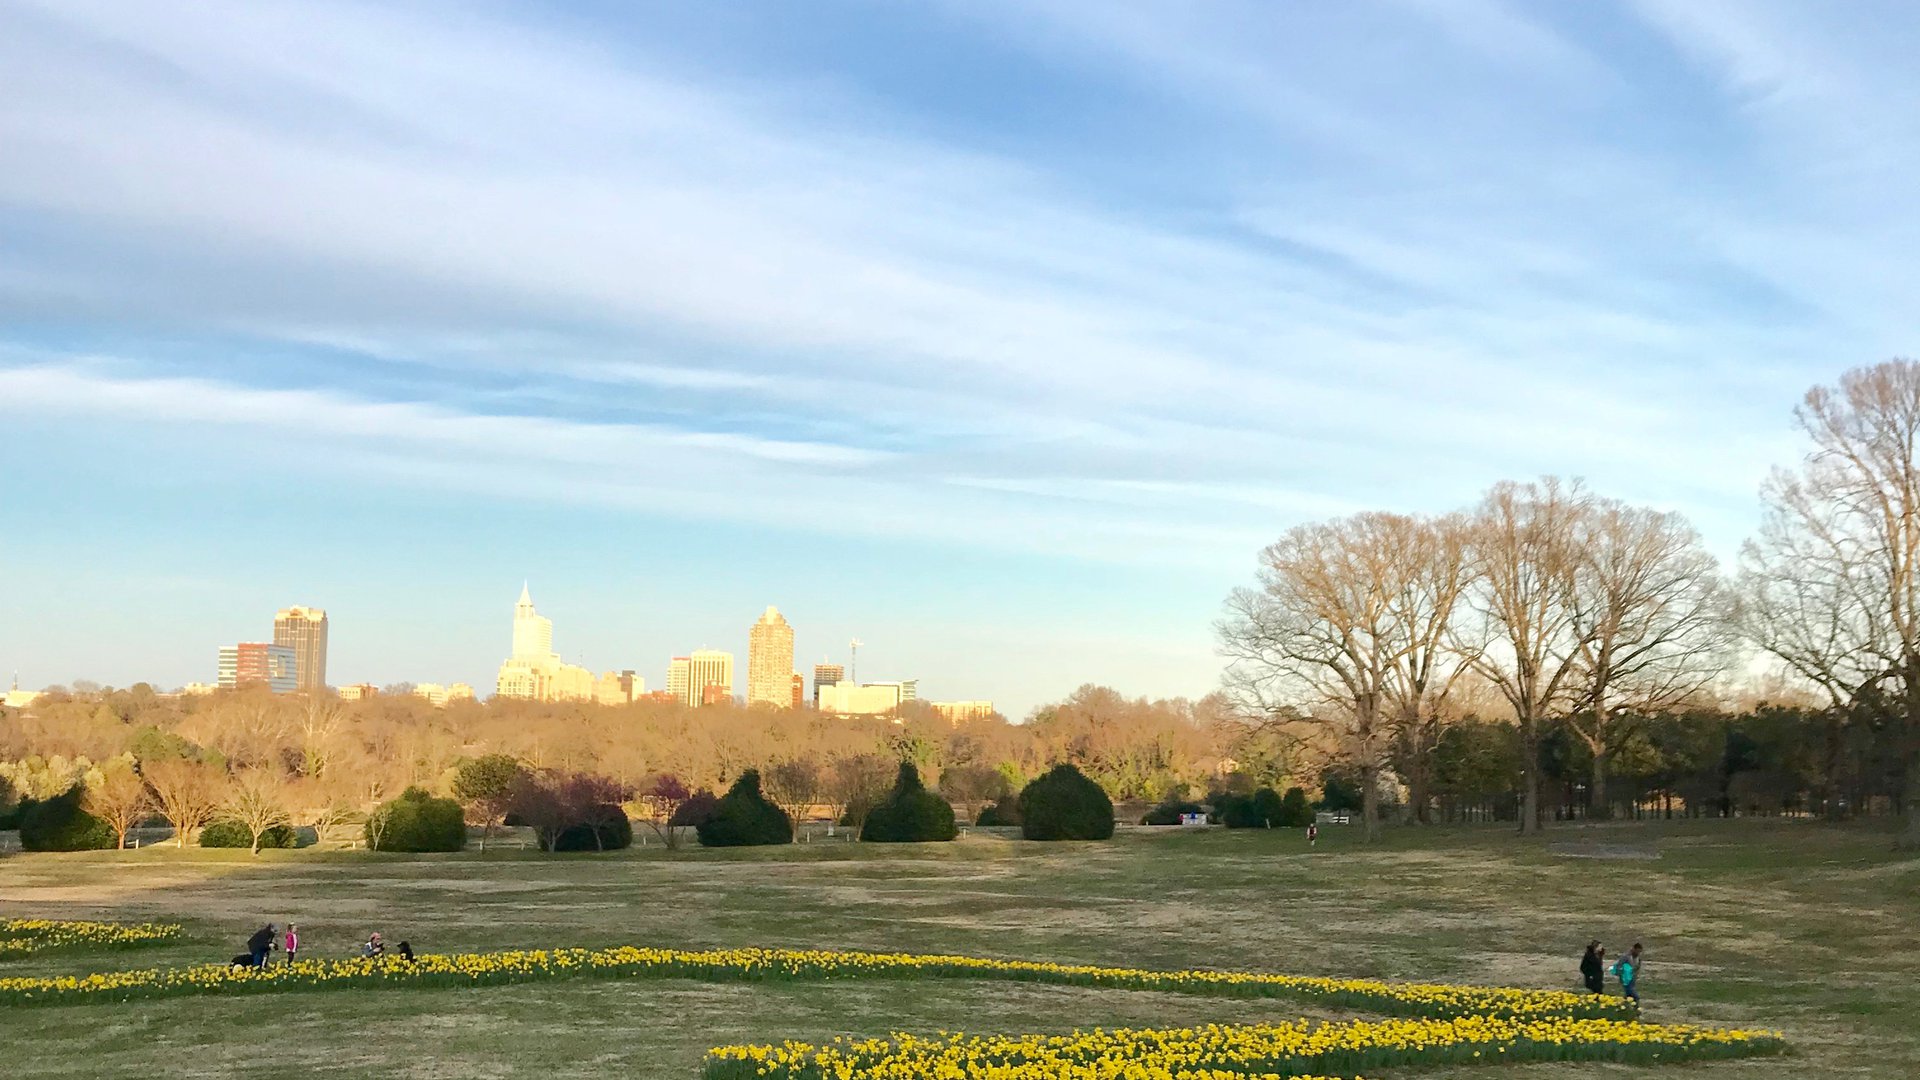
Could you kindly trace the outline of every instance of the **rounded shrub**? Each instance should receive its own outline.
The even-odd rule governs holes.
[[[201,848],[252,848],[252,833],[242,822],[228,819],[212,822],[201,830],[197,842]],[[270,828],[262,834],[260,844],[261,848],[294,848],[298,846],[298,834],[292,826],[281,825]]]
[[[1009,827],[1019,825],[1020,819],[1017,796],[1009,796],[983,808],[977,816],[975,822],[977,827]]]
[[[942,797],[926,790],[915,765],[904,760],[900,765],[896,783],[888,797],[868,812],[860,833],[860,841],[886,843],[951,841],[958,835],[952,806]]]
[[[1282,824],[1283,801],[1280,795],[1267,786],[1248,793],[1216,793],[1210,797],[1215,817],[1229,828],[1267,828]]]
[[[622,809],[609,804],[598,808],[593,816],[598,824],[581,823],[566,828],[555,837],[551,850],[556,852],[621,850],[632,846],[633,828],[630,820]]]
[[[1142,825],[1179,825],[1184,814],[1204,814],[1204,809],[1200,804],[1188,801],[1168,801],[1154,807],[1142,818]]]
[[[64,793],[45,800],[23,801],[19,813],[21,848],[31,851],[70,851],[112,849],[118,846],[118,839],[112,827],[102,820],[86,812],[81,805],[83,789],[78,784]]]
[[[1103,789],[1070,764],[1060,764],[1026,786],[1021,793],[1019,807],[1023,837],[1030,840],[1103,840],[1113,836],[1115,824],[1111,801]]]
[[[411,787],[397,798],[381,805],[370,815],[365,831],[369,848],[374,850],[404,852],[448,852],[464,850],[466,842],[466,829],[463,809],[456,800],[433,797],[422,788]]]
[[[750,846],[792,843],[793,829],[790,817],[761,792],[758,770],[749,769],[745,771],[724,796],[719,799],[708,818],[696,826],[697,835],[702,846]]]
[[[1315,822],[1315,815],[1304,789],[1298,786],[1293,786],[1288,789],[1282,799],[1280,824],[1289,827],[1303,827]]]

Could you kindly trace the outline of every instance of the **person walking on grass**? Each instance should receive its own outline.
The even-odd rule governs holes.
[[[283,963],[292,964],[295,960],[299,945],[299,939],[296,925],[289,923],[285,933],[283,946],[285,954]]]
[[[247,943],[252,967],[261,968],[266,966],[267,959],[274,946],[274,940],[277,928],[274,924],[269,923],[250,937]]]
[[[1634,1001],[1637,1005],[1640,1001],[1637,988],[1642,966],[1642,945],[1636,942],[1625,956],[1620,959],[1614,967],[1614,972],[1621,981],[1624,996]]]
[[[1310,849],[1315,847],[1317,843],[1318,829],[1317,821],[1309,824],[1306,834]]]
[[[1587,988],[1597,995],[1604,995],[1605,980],[1604,950],[1597,939],[1590,942],[1580,964],[1580,971]]]

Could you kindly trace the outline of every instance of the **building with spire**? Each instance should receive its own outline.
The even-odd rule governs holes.
[[[794,634],[790,625],[774,606],[770,605],[749,630],[747,701],[748,706],[764,704],[779,708],[791,708]]]
[[[496,684],[496,696],[543,701],[593,699],[596,680],[587,668],[564,663],[552,648],[553,632],[551,620],[537,614],[527,585],[523,584],[522,594],[515,606],[511,656],[501,665]]]

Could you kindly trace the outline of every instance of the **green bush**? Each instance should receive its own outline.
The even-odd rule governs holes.
[[[1315,819],[1315,815],[1304,789],[1295,785],[1287,790],[1282,800],[1280,825],[1291,827],[1302,827],[1312,824]]]
[[[1018,800],[1017,796],[1009,796],[987,806],[977,815],[975,825],[981,827],[997,826],[1001,827],[1016,826],[1020,823]]]
[[[82,788],[76,785],[65,793],[46,800],[36,801],[23,800],[18,814],[21,846],[28,851],[70,851],[112,849],[118,847],[118,838],[110,825],[81,809]]]
[[[914,764],[902,761],[896,783],[888,797],[868,812],[859,837],[861,841],[886,843],[952,841],[957,835],[954,812],[951,805],[943,798],[926,790]]]
[[[1060,764],[1027,785],[1020,795],[1019,809],[1023,837],[1030,840],[1103,840],[1113,836],[1115,823],[1111,801],[1104,791],[1072,765]]]
[[[1250,794],[1216,793],[1210,797],[1216,817],[1229,828],[1268,828],[1283,824],[1283,799],[1269,787],[1262,787]]]
[[[1183,815],[1204,813],[1203,807],[1197,803],[1186,801],[1169,801],[1154,807],[1142,818],[1141,825],[1179,825]]]
[[[452,799],[435,798],[419,787],[408,788],[399,798],[380,805],[369,817],[365,832],[369,848],[374,850],[408,852],[449,852],[462,850],[467,842],[463,808]]]
[[[761,793],[758,770],[749,769],[745,771],[724,796],[719,799],[708,818],[695,827],[701,846],[750,846],[792,843],[793,829],[790,817]]]
[[[252,836],[250,830],[241,822],[233,820],[221,820],[211,823],[202,829],[197,841],[198,846],[206,848],[239,848],[252,849]],[[261,848],[294,848],[298,846],[298,835],[292,826],[281,825],[270,828],[262,834],[260,844]]]
[[[626,849],[632,845],[633,829],[630,820],[622,809],[609,805],[599,808],[593,816],[599,821],[597,825],[583,823],[570,826],[558,834],[550,850],[558,852],[581,851],[610,851]],[[599,834],[596,841],[596,826]]]

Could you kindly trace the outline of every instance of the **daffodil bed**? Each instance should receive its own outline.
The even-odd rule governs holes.
[[[477,986],[568,978],[647,978],[722,981],[966,978],[1222,996],[1295,999],[1390,1014],[1396,1019],[1078,1032],[1067,1035],[963,1036],[924,1039],[902,1033],[879,1039],[714,1048],[706,1059],[705,1080],[910,1080],[1225,1080],[1244,1077],[1295,1078],[1399,1065],[1560,1060],[1648,1063],[1769,1054],[1785,1047],[1779,1033],[1639,1023],[1636,1006],[1622,999],[1555,991],[1301,977],[1242,972],[1145,970],[960,956],[778,949],[678,950],[625,946],[606,949],[525,950],[380,959],[309,959],[260,969],[216,964],[50,977],[0,978],[0,1006],[100,1003],[195,994],[269,992],[276,990]],[[37,947],[134,944],[175,937],[180,927],[164,924],[57,923],[16,920],[0,924],[0,942],[35,942]]]
[[[1548,1061],[1603,1061],[1642,1064],[1745,1056],[1778,1052],[1784,1045],[1777,1032],[1650,1024],[1612,1019],[1456,1017],[1452,1018],[1219,1026],[1157,1030],[1098,1030],[1061,1035],[983,1036],[948,1035],[934,1040],[899,1034],[885,1039],[840,1039],[825,1045],[727,1046],[709,1052],[705,1080],[909,1080],[1222,1080],[1249,1077],[1291,1078],[1397,1066]]]
[[[147,923],[131,924],[85,921],[8,919],[0,921],[0,958],[63,948],[115,948],[159,943],[178,937],[182,928],[176,924]]]
[[[755,948],[691,951],[624,946],[599,950],[563,949],[420,956],[413,965],[390,959],[302,960],[261,969],[212,965],[42,978],[0,978],[0,1004],[114,1001],[192,993],[287,989],[496,984],[567,977],[664,978],[721,981],[785,979],[813,981],[925,977],[983,979],[1239,997],[1300,999],[1394,1015],[1429,1017],[1517,1017],[1632,1018],[1635,1008],[1625,1000],[1558,991],[1337,979],[1219,971],[1159,971],[959,956]]]

